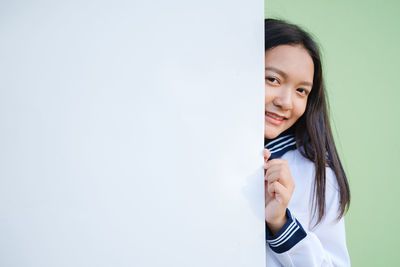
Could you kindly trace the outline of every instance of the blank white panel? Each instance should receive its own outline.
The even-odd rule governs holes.
[[[263,0],[238,1],[216,0],[190,1],[150,1],[140,0],[88,1],[17,0],[0,2],[0,266],[74,267],[101,266],[166,266],[176,267],[265,266],[265,244],[263,161],[264,92],[263,77],[264,58],[263,31]]]

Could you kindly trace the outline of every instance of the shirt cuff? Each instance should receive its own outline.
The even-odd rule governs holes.
[[[289,250],[304,238],[305,238],[307,234],[297,219],[290,213],[289,209],[286,209],[286,214],[288,218],[287,222],[284,225],[276,235],[272,235],[272,234],[266,223],[266,241],[269,246],[273,251],[277,253],[281,253],[285,252]]]

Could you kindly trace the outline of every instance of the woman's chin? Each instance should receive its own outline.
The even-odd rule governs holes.
[[[265,138],[268,139],[273,139],[277,137],[278,135],[279,137],[280,132],[274,131],[266,131],[264,135]]]
[[[280,127],[272,126],[271,128],[271,125],[266,125],[264,129],[264,137],[267,139],[273,139],[280,135],[285,129],[285,127]]]

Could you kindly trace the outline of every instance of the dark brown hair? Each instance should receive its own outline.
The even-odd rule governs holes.
[[[340,200],[340,206],[337,219],[340,219],[348,209],[350,202],[350,191],[347,178],[337,152],[333,137],[328,115],[326,92],[323,77],[322,67],[319,49],[316,43],[309,34],[297,26],[286,22],[282,20],[270,19],[265,19],[265,51],[280,45],[302,45],[309,52],[314,64],[314,68],[313,87],[308,97],[306,109],[304,113],[293,126],[295,132],[297,147],[303,156],[314,162],[315,169],[314,197],[312,202],[313,210],[313,217],[318,212],[317,224],[321,221],[325,214],[325,210],[326,166],[329,166],[335,174],[339,188]]]

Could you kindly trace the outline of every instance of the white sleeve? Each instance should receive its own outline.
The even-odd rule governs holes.
[[[301,224],[288,209],[287,212],[289,220],[275,236],[270,236],[271,234],[267,227],[267,243],[274,252],[277,259],[283,266],[307,267],[334,266],[350,266],[350,259],[348,253],[346,244],[344,218],[343,217],[337,222],[337,218],[339,206],[339,192],[335,176],[331,168],[326,168],[326,212],[325,216],[320,223],[313,230],[304,230]]]

